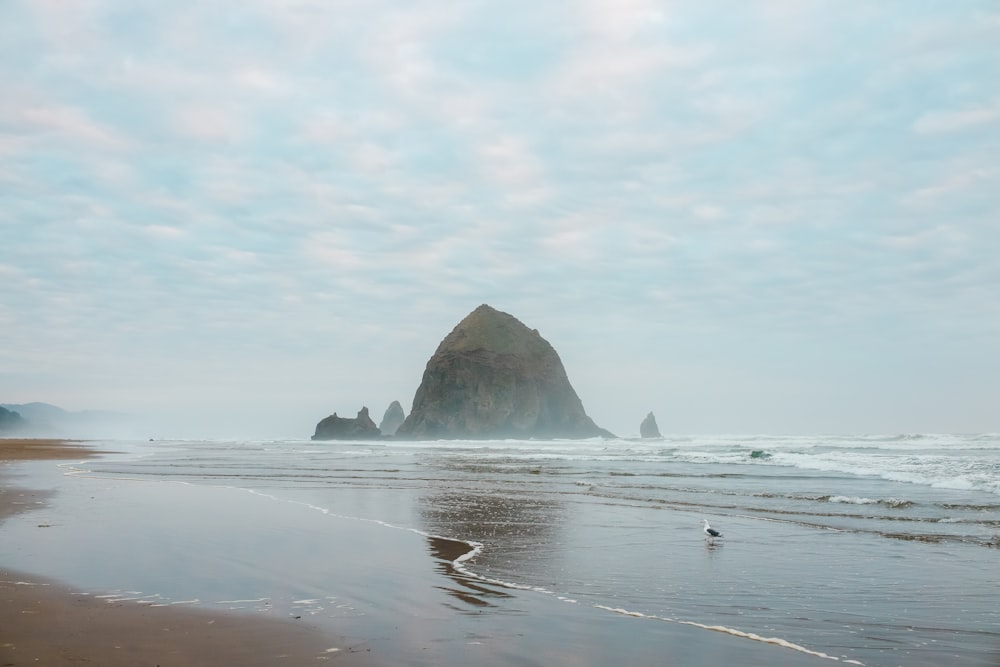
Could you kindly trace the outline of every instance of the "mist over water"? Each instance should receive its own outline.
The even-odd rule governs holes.
[[[124,454],[85,463],[75,475],[82,484],[99,484],[128,498],[147,488],[142,514],[168,513],[143,540],[129,586],[171,600],[267,600],[268,607],[293,611],[307,598],[318,619],[379,614],[360,582],[384,571],[396,613],[429,604],[415,591],[430,585],[442,599],[425,610],[430,616],[508,614],[531,601],[626,624],[630,644],[655,654],[657,624],[729,632],[753,644],[772,637],[775,649],[804,656],[874,665],[992,665],[1000,649],[997,560],[1000,543],[1000,436],[919,435],[841,437],[701,436],[647,440],[367,442],[249,441],[110,442]],[[117,574],[96,556],[33,563],[81,584],[112,586]],[[161,536],[170,535],[178,549],[196,548],[203,577],[163,577]],[[381,549],[379,534],[419,545],[425,556],[403,562]],[[712,542],[700,530],[704,517],[725,536]],[[92,525],[89,530],[117,532],[112,511],[104,527]]]

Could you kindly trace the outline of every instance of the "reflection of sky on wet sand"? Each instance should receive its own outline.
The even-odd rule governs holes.
[[[548,596],[507,589],[464,575],[451,564],[468,549],[466,543],[329,514],[300,502],[279,500],[237,489],[181,484],[79,478],[62,479],[62,489],[46,508],[12,517],[4,526],[0,562],[16,569],[61,579],[83,589],[140,598],[155,603],[200,600],[201,605],[216,604],[279,617],[302,616],[349,639],[351,650],[369,651],[376,664],[508,666],[608,664],[627,652],[634,664],[660,664],[656,646],[671,645],[675,658],[695,652],[676,639],[677,629],[603,614],[586,605],[567,604]],[[559,516],[553,505],[518,502],[512,498],[481,496],[454,529],[473,532],[484,515],[510,518],[510,536],[551,546],[559,532],[541,516]],[[367,502],[394,507],[399,517],[413,512],[426,520],[425,529],[446,528],[444,516],[469,499],[465,494],[430,495],[409,508],[413,494],[384,491]],[[697,645],[710,650],[723,647],[722,657],[748,653],[737,641],[721,640]],[[338,496],[341,511],[354,510],[359,496]],[[767,652],[750,646],[749,654]]]
[[[264,599],[251,609],[300,614],[354,628],[370,642],[400,649],[418,646],[427,664],[462,664],[469,646],[485,646],[508,661],[469,659],[476,664],[608,664],[593,651],[596,642],[653,656],[658,642],[677,633],[652,619],[618,617],[609,608],[791,638],[811,647],[911,645],[918,636],[909,626],[936,628],[934,660],[957,648],[954,639],[988,641],[987,621],[995,605],[962,591],[994,591],[986,572],[992,549],[917,544],[797,522],[787,509],[818,482],[843,485],[843,478],[754,467],[647,462],[641,457],[607,457],[592,443],[574,443],[586,456],[564,443],[470,443],[345,444],[239,443],[149,444],[154,456],[87,462],[94,472],[143,482],[93,478],[18,480],[23,486],[60,489],[52,508],[13,518],[0,543],[0,563],[65,579],[93,589],[160,591],[170,600]],[[712,546],[702,534],[701,518],[710,518],[727,536]],[[896,522],[913,513],[909,508],[864,506],[866,516],[876,510]],[[873,496],[884,483],[854,479],[851,495]],[[466,541],[484,545],[474,558],[456,568],[453,561],[467,550]],[[909,616],[893,624],[876,624],[903,608]],[[761,521],[750,515],[762,503],[773,512]],[[830,514],[829,522],[850,523],[851,513]],[[731,654],[698,664],[728,664]],[[576,640],[585,651],[555,645]],[[535,651],[553,662],[523,659]],[[254,492],[224,487],[220,483],[252,487]],[[737,653],[755,650],[739,641]],[[829,504],[809,501],[811,511]]]
[[[0,562],[14,568],[58,578],[87,590],[136,591],[174,601],[199,600],[206,604],[224,600],[268,600],[277,609],[301,599],[329,598],[351,603],[360,612],[358,601],[379,599],[387,578],[394,580],[392,598],[425,602],[425,578],[435,568],[416,534],[373,523],[331,516],[301,504],[279,501],[237,489],[169,483],[127,482],[74,477],[46,508],[13,517],[4,524],[4,539],[0,544]]]

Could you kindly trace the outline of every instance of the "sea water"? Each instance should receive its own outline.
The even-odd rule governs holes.
[[[812,660],[871,665],[997,665],[1000,648],[1000,435],[968,435],[667,437],[654,439],[315,442],[301,441],[180,441],[101,444],[124,453],[67,467],[84,487],[58,511],[78,517],[45,547],[27,518],[4,529],[31,535],[32,549],[0,545],[3,562],[30,569],[150,604],[206,603],[324,619],[371,635],[373,617],[386,643],[410,632],[431,633],[460,627],[463,646],[498,639],[488,628],[504,628],[505,661],[532,664],[516,643],[544,641],[513,629],[511,618],[538,608],[571,610],[580,634],[606,646],[628,637],[614,652],[637,651],[633,664],[655,664],[662,628],[681,626]],[[122,540],[122,530],[133,532],[110,558],[101,542]],[[466,618],[491,615],[508,620],[490,626]],[[702,531],[703,518],[724,535],[710,540]],[[440,649],[427,661],[447,663],[451,654]],[[90,541],[72,531],[87,530]]]

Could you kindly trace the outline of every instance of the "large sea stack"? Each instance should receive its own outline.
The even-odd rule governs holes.
[[[560,358],[552,346],[535,330],[530,329],[514,317],[484,304],[465,317],[440,344],[427,364],[410,413],[396,432],[397,437],[414,439],[479,438],[560,438],[615,437],[597,426],[586,414],[581,401],[570,384]]]

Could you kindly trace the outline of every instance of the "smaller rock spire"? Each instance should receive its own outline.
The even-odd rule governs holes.
[[[642,422],[640,426],[640,435],[644,438],[655,438],[662,437],[658,428],[653,412],[649,412],[648,414]]]
[[[404,410],[398,400],[394,400],[387,408],[380,423],[378,428],[383,436],[389,436],[394,435],[396,431],[403,422],[405,418]]]

